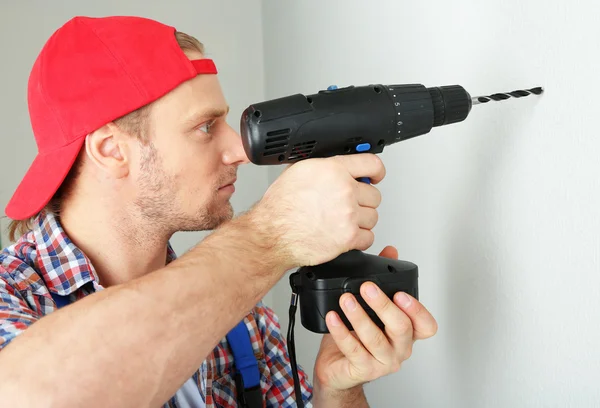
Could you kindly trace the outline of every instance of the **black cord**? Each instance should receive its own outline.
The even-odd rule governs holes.
[[[294,391],[298,408],[303,408],[304,406],[298,373],[295,348],[294,337],[295,314],[296,314],[298,294],[294,291],[292,295],[289,312],[289,321],[287,337],[288,348],[294,381]]]

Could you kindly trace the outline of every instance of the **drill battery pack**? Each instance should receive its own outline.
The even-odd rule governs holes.
[[[303,267],[289,276],[293,292],[298,293],[301,322],[306,329],[316,333],[328,333],[325,317],[329,311],[336,311],[349,330],[353,330],[352,326],[345,316],[339,304],[340,297],[345,293],[352,293],[362,307],[379,328],[384,329],[384,325],[377,315],[366,303],[359,292],[362,284],[369,281],[375,283],[391,300],[396,292],[404,292],[418,299],[418,267],[413,263],[406,261],[391,259],[365,253],[358,250],[354,250],[343,254],[331,261],[320,265]]]

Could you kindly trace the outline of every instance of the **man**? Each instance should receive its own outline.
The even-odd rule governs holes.
[[[288,269],[326,262],[351,249],[367,250],[372,244],[380,196],[375,186],[356,182],[357,177],[370,177],[375,185],[384,178],[385,168],[376,156],[368,154],[302,161],[288,168],[251,210],[233,219],[230,202],[238,166],[248,162],[238,134],[225,121],[228,108],[220,88],[213,61],[204,58],[202,43],[154,20],[133,17],[75,18],[67,22],[49,39],[35,63],[30,77],[28,102],[39,153],[5,210],[14,221],[10,231],[24,234],[0,255],[0,401],[4,407],[41,407],[238,406],[233,357],[226,335],[241,321],[248,330],[260,372],[260,389],[267,406],[295,406],[293,383],[287,351],[276,316],[260,300]],[[360,293],[386,324],[386,332],[379,331],[350,294],[339,300],[357,335],[351,334],[333,311],[326,316],[330,334],[324,336],[315,368],[314,388],[300,369],[303,399],[307,405],[323,407],[365,406],[362,384],[395,371],[410,354],[414,341],[435,335],[436,321],[417,300],[399,292],[391,302],[375,285],[364,284]],[[176,258],[167,242],[175,231],[216,230],[182,257]],[[395,248],[387,247],[381,255],[396,258]]]

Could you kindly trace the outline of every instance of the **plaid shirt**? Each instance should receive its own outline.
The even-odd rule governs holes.
[[[87,257],[70,241],[55,216],[48,214],[39,217],[33,230],[23,236],[13,245],[0,252],[0,350],[37,320],[57,309],[50,292],[63,296],[68,296],[75,301],[102,289],[93,267]],[[285,341],[282,337],[277,317],[272,310],[260,301],[244,319],[250,335],[253,348],[259,364],[261,386],[267,407],[282,407],[295,406],[294,398],[289,396],[293,391],[293,378]],[[202,364],[193,376],[206,407],[237,407],[235,380],[232,376],[233,356],[225,337]],[[303,370],[299,367],[299,375],[305,400],[311,398],[312,388]],[[180,407],[174,396],[163,407]],[[169,245],[168,262],[176,257]]]

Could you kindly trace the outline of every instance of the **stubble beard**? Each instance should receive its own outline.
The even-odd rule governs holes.
[[[142,156],[140,187],[141,192],[134,203],[137,210],[143,219],[169,236],[178,231],[203,231],[216,229],[224,223],[232,219],[234,214],[233,208],[230,202],[219,198],[217,187],[213,188],[215,194],[208,200],[208,204],[198,208],[197,214],[187,214],[177,207],[177,189],[173,178],[163,171],[156,149],[150,142],[149,145],[143,147]],[[232,177],[231,172],[219,179],[219,183],[223,183],[235,176],[235,169]]]

